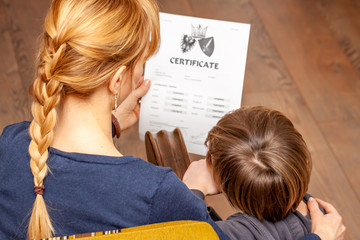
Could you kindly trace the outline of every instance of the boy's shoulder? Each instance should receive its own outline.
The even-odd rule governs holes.
[[[220,228],[232,239],[247,239],[252,240],[259,239],[263,239],[276,240],[273,235],[263,223],[263,222],[252,216],[244,213],[239,212],[232,215],[228,217],[225,221],[221,221],[217,222]]]
[[[217,222],[220,228],[232,239],[268,239],[272,240],[279,239],[293,239],[295,240],[300,238],[311,232],[311,221],[310,216],[303,216],[300,212],[296,211],[288,216],[284,219],[276,222],[273,222],[265,220],[260,220],[255,217],[248,214],[242,213],[238,213],[234,214],[227,218],[227,220]],[[307,201],[304,199],[305,203]]]

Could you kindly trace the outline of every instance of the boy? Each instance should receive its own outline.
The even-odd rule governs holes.
[[[307,193],[312,164],[310,153],[301,135],[294,127],[290,120],[277,111],[261,107],[253,107],[247,108],[243,107],[224,116],[209,133],[205,142],[208,147],[206,161],[212,175],[214,184],[206,182],[206,188],[216,188],[225,193],[230,203],[241,211],[216,224],[232,239],[298,239],[311,232],[311,219],[307,213],[306,202],[309,197]],[[195,190],[194,193],[201,197],[202,193]],[[214,192],[213,189],[206,192]]]

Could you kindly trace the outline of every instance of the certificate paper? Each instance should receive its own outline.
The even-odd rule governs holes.
[[[205,140],[209,131],[225,113],[240,107],[241,101],[250,25],[246,24],[160,13],[161,39],[161,46],[157,54],[150,58],[146,64],[145,77],[152,81],[150,90],[142,99],[139,124],[140,139],[144,139],[145,131],[155,133],[161,130],[173,131],[176,127],[180,128],[184,138],[188,152],[202,155],[206,154]]]

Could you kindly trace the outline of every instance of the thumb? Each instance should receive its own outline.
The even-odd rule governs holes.
[[[323,215],[323,214],[319,208],[319,206],[316,200],[312,197],[310,197],[308,201],[308,208],[310,212],[311,219],[313,219],[318,218],[318,217]]]

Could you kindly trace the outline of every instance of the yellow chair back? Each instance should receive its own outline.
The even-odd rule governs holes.
[[[83,234],[64,237],[60,237],[50,238],[47,240],[79,239],[82,240],[139,240],[145,239],[150,240],[186,240],[217,240],[219,239],[216,233],[211,226],[211,225],[205,222],[193,221],[185,220],[187,221],[178,221],[159,223],[140,226],[122,229],[119,231],[113,231],[93,233]]]

